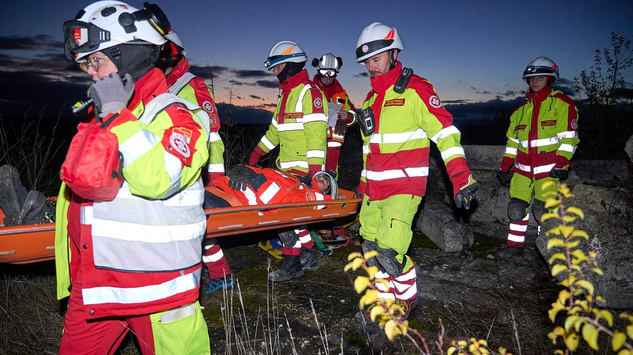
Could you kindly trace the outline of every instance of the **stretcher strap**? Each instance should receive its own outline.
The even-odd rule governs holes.
[[[230,205],[234,207],[239,206],[243,206],[244,204],[236,197],[213,185],[206,187],[206,190],[214,195],[223,199],[229,203]]]

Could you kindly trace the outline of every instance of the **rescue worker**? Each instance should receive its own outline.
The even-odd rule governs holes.
[[[249,165],[255,166],[261,157],[279,145],[279,155],[276,161],[277,168],[283,172],[295,175],[309,182],[313,174],[324,170],[326,154],[327,104],[326,98],[316,85],[310,81],[307,70],[303,69],[308,57],[298,44],[288,41],[280,41],[272,47],[264,66],[279,78],[281,94],[269,128],[249,157]],[[284,259],[280,267],[268,275],[269,280],[276,282],[286,281],[301,276],[303,272],[300,266],[300,255],[303,251],[312,253],[312,240],[310,234],[307,230],[305,235],[298,236],[298,242],[295,242],[295,237],[279,236],[285,248]]]
[[[129,330],[135,334],[143,354],[167,353],[210,354],[210,344],[207,327],[198,302],[201,270],[201,246],[206,227],[206,217],[202,208],[204,188],[200,174],[208,159],[209,118],[201,109],[169,93],[163,73],[155,67],[161,45],[165,43],[163,35],[170,30],[169,21],[157,5],[146,3],[142,10],[118,1],[98,1],[81,10],[75,19],[64,23],[66,57],[77,62],[94,80],[89,92],[94,104],[94,115],[118,138],[123,180],[114,200],[84,199],[63,182],[58,198],[55,252],[59,300],[70,295],[59,354],[113,354]],[[90,156],[102,154],[97,148],[91,148]]]
[[[453,187],[454,200],[457,207],[469,208],[478,191],[478,186],[469,169],[460,143],[461,133],[452,123],[452,116],[444,108],[430,81],[413,74],[409,68],[403,68],[397,56],[405,47],[396,29],[381,23],[375,22],[364,28],[357,42],[356,51],[357,63],[364,63],[369,73],[372,88],[362,106],[362,115],[359,119],[364,143],[363,150],[364,165],[358,192],[364,196],[359,218],[361,226],[359,231],[364,240],[362,244],[363,252],[377,251],[378,255],[367,262],[380,268],[375,277],[387,280],[388,287],[380,284],[378,298],[384,300],[391,299],[403,309],[396,316],[406,320],[417,303],[416,273],[413,261],[406,253],[412,238],[411,225],[426,188],[429,165],[430,140],[435,143],[443,159]],[[356,314],[355,319],[360,324],[370,323],[370,313],[375,303]]]
[[[338,175],[338,165],[341,148],[344,142],[347,127],[353,125],[356,121],[356,116],[355,109],[346,92],[336,78],[343,64],[341,57],[335,57],[332,53],[327,53],[319,59],[314,58],[311,65],[317,68],[317,72],[313,78],[313,82],[322,90],[329,104],[330,116],[332,107],[331,103],[342,105],[341,109],[337,112],[337,118],[333,125],[329,124],[327,130],[327,155],[325,167],[326,171],[335,171]]]
[[[186,50],[182,41],[178,34],[173,30],[164,36],[167,41],[162,47],[157,67],[165,73],[167,84],[171,93],[204,109],[209,116],[210,122],[209,147],[209,158],[207,166],[207,184],[219,177],[224,175],[224,145],[218,131],[220,127],[220,122],[212,94],[203,79],[189,72],[190,65],[186,57]],[[202,289],[207,293],[219,290],[234,285],[230,267],[220,247],[215,238],[205,238],[203,242],[203,250],[202,259],[209,273],[209,283],[203,284]]]
[[[510,124],[507,131],[507,144],[499,172],[499,178],[504,185],[510,183],[510,201],[508,205],[508,213],[510,224],[506,248],[497,255],[501,259],[519,261],[536,261],[539,257],[536,251],[524,247],[529,218],[529,206],[534,194],[531,210],[540,230],[540,220],[545,210],[545,193],[558,190],[555,184],[543,191],[542,187],[545,182],[563,180],[568,177],[571,159],[579,143],[578,130],[578,113],[575,103],[560,91],[552,89],[552,85],[559,77],[559,68],[554,61],[546,57],[538,57],[527,65],[522,77],[529,86],[525,101],[518,106],[510,117]]]

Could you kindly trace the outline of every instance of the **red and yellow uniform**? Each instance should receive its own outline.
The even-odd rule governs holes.
[[[412,259],[406,255],[412,236],[411,223],[425,192],[429,170],[429,153],[431,140],[437,145],[453,185],[454,195],[471,182],[470,173],[460,141],[461,133],[452,123],[452,116],[444,108],[433,87],[426,79],[413,75],[403,93],[396,93],[393,88],[402,71],[402,65],[397,61],[395,67],[386,73],[371,79],[372,88],[363,104],[363,109],[372,108],[375,119],[375,132],[368,136],[363,135],[363,159],[364,165],[358,192],[364,195],[360,214],[361,234],[365,240],[363,247],[377,247],[384,256],[392,252],[400,274],[382,272],[376,277],[385,277],[390,283],[389,288],[382,288],[379,297],[406,301],[414,299],[417,294],[415,268]],[[379,261],[380,265],[393,264],[393,260]]]
[[[356,116],[355,109],[348,96],[338,80],[334,79],[332,85],[325,87],[321,85],[318,79],[318,75],[314,75],[313,81],[323,92],[326,98],[329,103],[334,103],[343,105],[342,110],[347,111],[349,114],[347,119],[345,120],[348,127],[352,125],[356,122]],[[327,131],[327,156],[325,170],[338,172],[338,162],[339,160],[341,147],[344,142],[345,136],[337,133],[333,127],[328,126]]]
[[[109,129],[117,136],[122,157],[124,182],[113,201],[87,201],[62,184],[57,205],[56,242],[57,294],[59,299],[70,296],[60,353],[71,353],[79,345],[89,348],[114,344],[114,350],[121,341],[116,334],[125,334],[127,324],[135,330],[145,353],[155,353],[156,338],[174,331],[173,324],[161,324],[161,318],[176,308],[184,306],[193,313],[187,317],[187,331],[193,334],[206,334],[206,326],[197,301],[199,295],[201,242],[206,228],[206,217],[201,206],[204,194],[200,171],[208,161],[209,117],[198,108],[169,93],[163,73],[155,68],[135,83],[134,95],[127,107],[115,114],[119,123]],[[208,341],[201,335],[197,345],[208,349]],[[162,352],[170,346],[163,344]]]

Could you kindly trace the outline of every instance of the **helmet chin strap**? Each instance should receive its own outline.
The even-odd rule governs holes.
[[[396,65],[397,59],[397,51],[394,49],[393,49],[389,51],[390,65],[390,70],[394,69]],[[396,53],[396,57],[394,60],[393,56],[393,53]]]

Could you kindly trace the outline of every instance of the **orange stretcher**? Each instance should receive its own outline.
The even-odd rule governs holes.
[[[362,199],[355,196],[354,192],[339,189],[339,194],[344,196],[344,199],[249,206],[239,206],[205,210],[207,221],[206,238],[210,238],[272,229],[276,229],[328,221],[355,215]],[[35,263],[54,259],[54,222],[43,224],[0,227],[0,263],[19,264]],[[0,209],[0,223],[4,218],[4,213]]]

